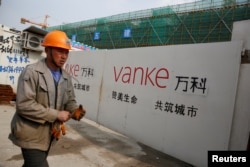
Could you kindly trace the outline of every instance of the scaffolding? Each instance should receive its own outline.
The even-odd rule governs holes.
[[[64,31],[69,37],[76,36],[77,41],[101,49],[110,49],[125,48],[149,46],[170,45],[184,44],[203,43],[230,41],[232,33],[233,22],[238,21],[246,20],[250,19],[250,0],[201,0],[190,3],[168,6],[132,12],[115,15],[111,16],[61,25],[46,28],[49,31],[57,29]]]

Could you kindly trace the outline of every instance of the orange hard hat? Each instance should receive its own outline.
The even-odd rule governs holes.
[[[71,48],[70,40],[68,38],[65,32],[58,30],[54,30],[50,32],[45,36],[43,41],[42,46],[47,47],[56,47],[70,50]]]

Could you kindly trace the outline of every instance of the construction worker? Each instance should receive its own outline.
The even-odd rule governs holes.
[[[67,121],[71,118],[75,118],[74,113],[78,107],[75,97],[74,91],[70,75],[63,70],[62,68],[68,57],[69,51],[71,48],[70,42],[65,33],[57,30],[47,33],[42,44],[45,47],[46,57],[35,63],[27,66],[20,75],[18,81],[16,103],[16,111],[11,122],[11,131],[9,138],[13,143],[21,148],[24,161],[23,167],[48,167],[47,157],[52,141],[54,137],[51,130],[55,122],[60,122],[62,123]],[[84,109],[81,113],[80,118],[84,116],[85,112]]]

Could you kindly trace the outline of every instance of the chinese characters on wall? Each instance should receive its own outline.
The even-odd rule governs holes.
[[[0,73],[8,73],[9,76],[8,77],[12,84],[15,84],[15,75],[11,75],[14,74],[18,74],[22,72],[25,66],[29,63],[30,63],[27,51],[23,51],[23,50],[19,48],[15,48],[13,44],[14,43],[20,42],[20,36],[10,35],[12,36],[4,37],[5,36],[0,36],[0,53],[7,55],[2,57],[2,62],[7,62],[5,63],[1,63],[0,66]]]
[[[116,91],[112,91],[112,99],[114,99],[118,101],[127,103],[136,104],[138,99],[137,98],[135,95],[130,95],[126,93]]]
[[[192,77],[186,76],[176,76],[176,86],[174,90],[175,91],[177,91],[179,88],[179,91],[192,93],[196,95],[197,94],[201,94],[205,95],[206,91],[206,84],[207,78]],[[173,103],[173,102],[161,100],[157,100],[155,103],[155,110],[168,112],[169,113],[178,115],[182,116],[195,117],[197,116],[198,108],[193,106],[194,105],[188,106],[184,104]]]
[[[187,93],[190,95],[206,95],[207,91],[207,77],[187,76],[180,76],[170,77],[169,69],[165,68],[133,67],[125,66],[127,67],[121,67],[113,66],[113,72],[114,82],[121,84],[127,84],[141,86],[147,86],[154,87],[158,89],[171,89],[178,94],[180,92]],[[162,99],[156,99],[154,106],[154,110],[157,111],[165,112],[169,114],[175,114],[180,116],[184,116],[193,118],[198,116],[199,107],[191,104],[185,104],[175,101],[166,100]],[[86,67],[82,67],[78,64],[66,64],[65,69],[73,78],[82,77],[88,79],[94,77],[94,68]],[[112,90],[110,93],[112,99],[118,102],[122,102],[126,103],[137,104],[139,100],[135,94],[130,94],[117,90]],[[86,83],[83,81],[81,82],[77,81],[74,85],[75,90],[91,92],[91,85]],[[174,82],[174,87],[167,86],[171,83],[169,82]]]
[[[85,78],[93,78],[94,76],[94,68],[86,67],[80,67],[79,64],[67,64],[65,65],[65,69],[73,78],[73,79],[77,81],[77,83],[74,83],[74,89],[82,91],[86,91],[89,92],[91,87],[89,84],[81,82],[81,84],[76,78],[79,76]]]

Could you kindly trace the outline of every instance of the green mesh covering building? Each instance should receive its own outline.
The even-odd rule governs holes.
[[[78,42],[101,49],[111,49],[137,47],[149,46],[170,45],[182,44],[205,43],[211,42],[230,41],[233,26],[233,22],[238,21],[246,20],[250,19],[250,0],[203,0],[195,2],[183,4],[150,9],[126,13],[111,16],[61,25],[47,28],[48,31],[59,29],[65,31],[69,37],[75,36]]]

